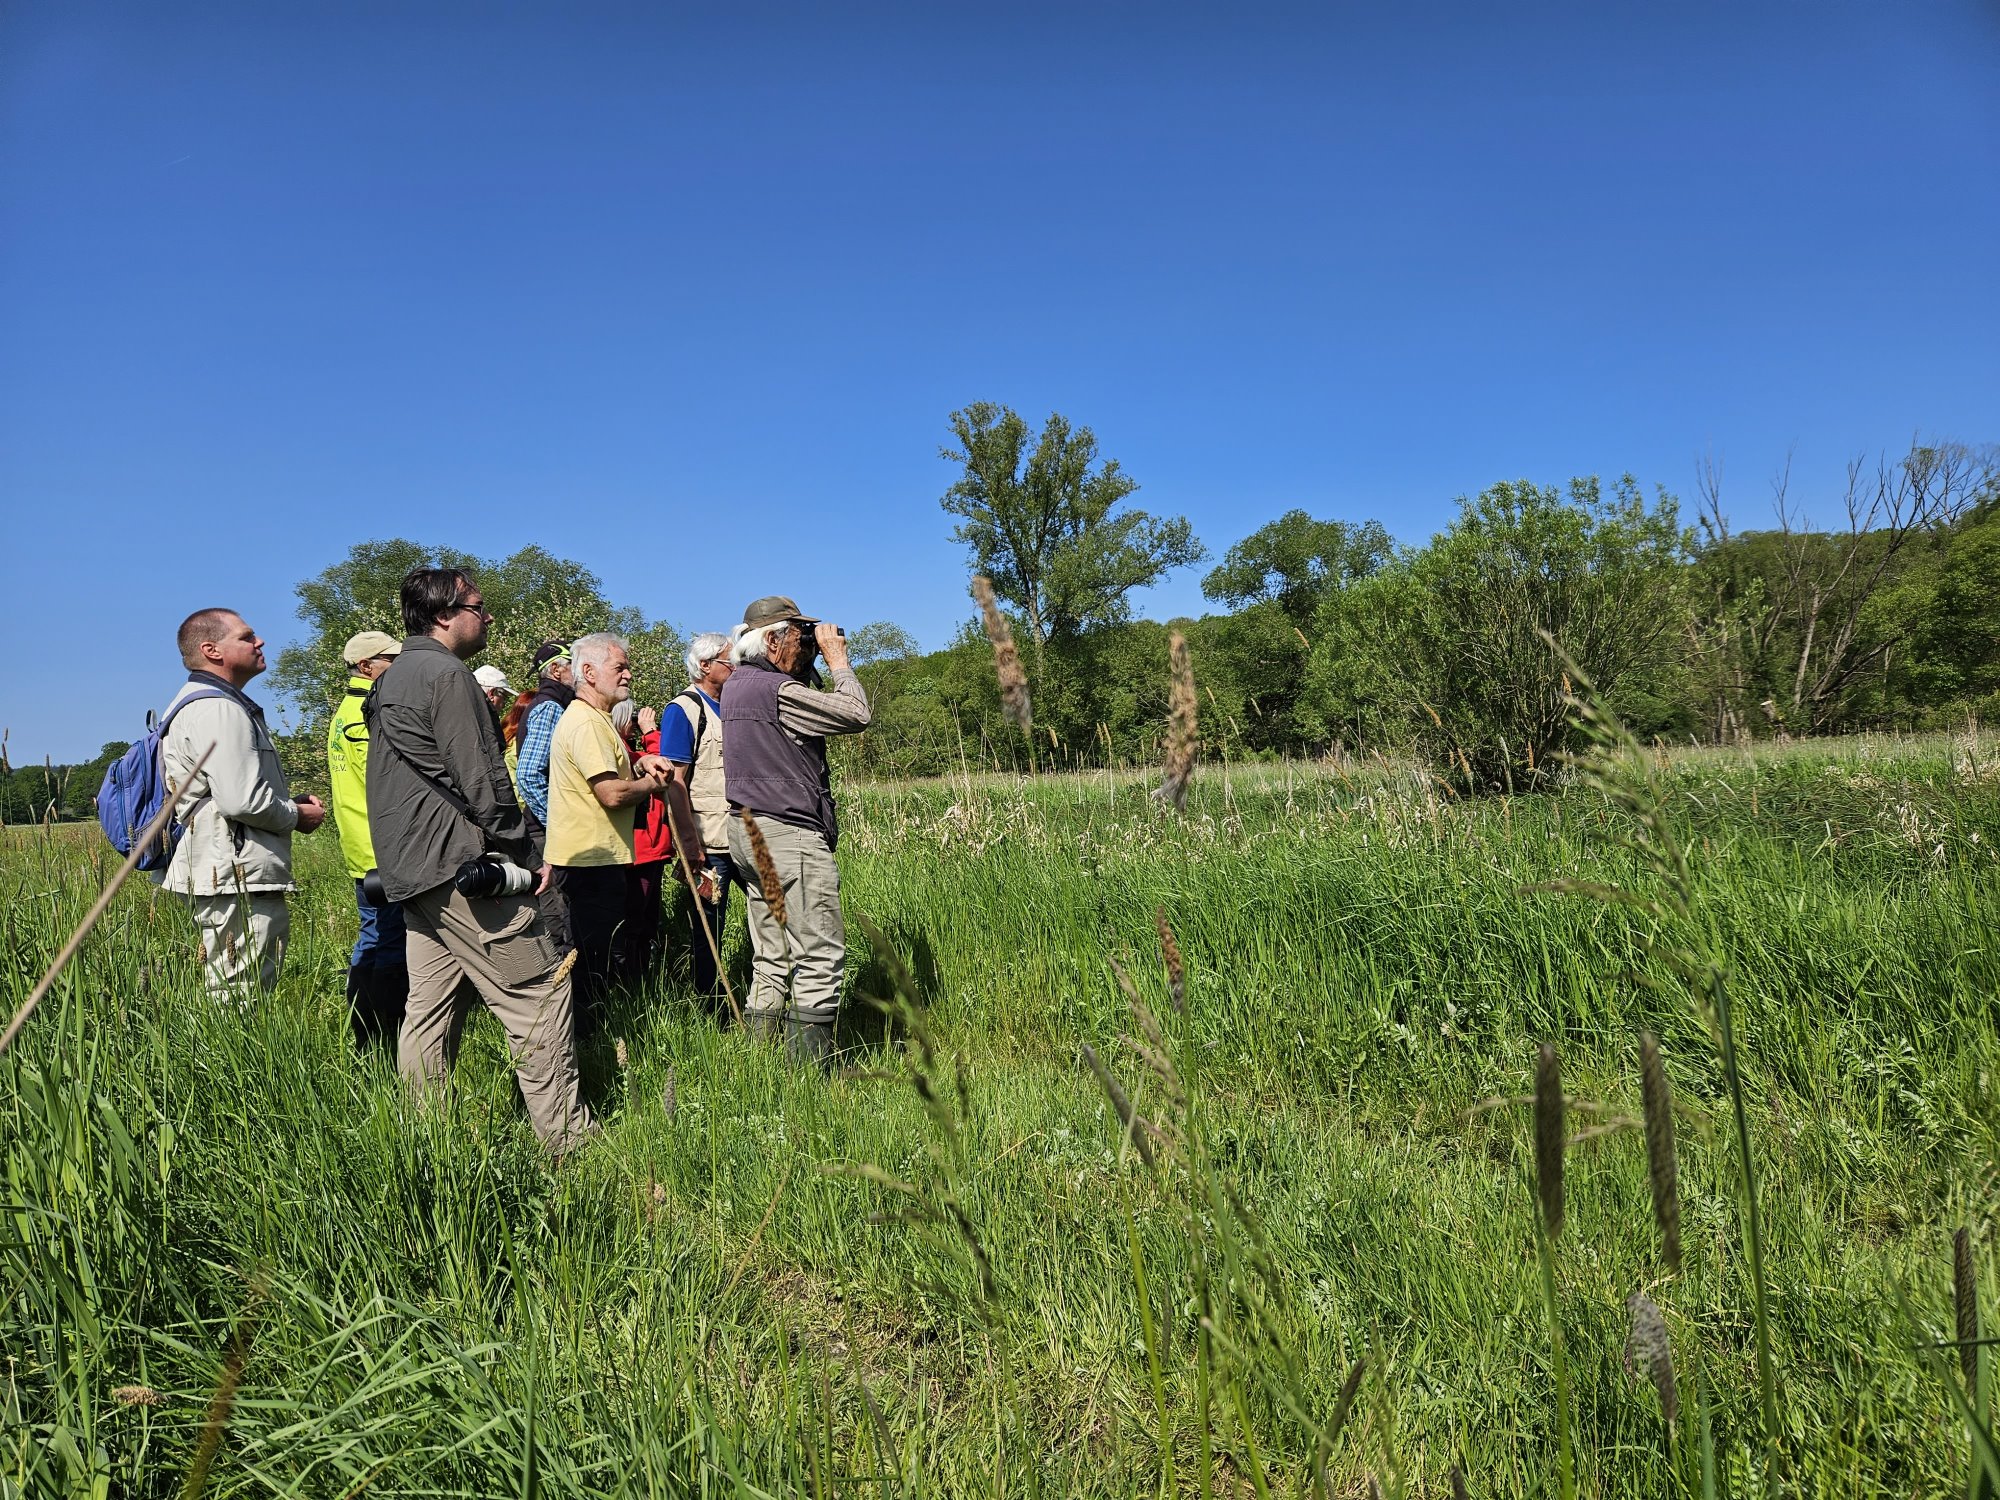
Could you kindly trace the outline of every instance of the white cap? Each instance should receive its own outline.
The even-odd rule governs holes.
[[[477,668],[474,673],[475,680],[482,690],[489,691],[499,689],[512,694],[515,690],[503,671],[496,666],[488,664]]]

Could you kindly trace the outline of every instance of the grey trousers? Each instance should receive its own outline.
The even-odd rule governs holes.
[[[771,1017],[789,1013],[801,1023],[832,1023],[836,1018],[841,995],[845,954],[845,937],[836,860],[821,833],[769,819],[758,820],[782,885],[787,922],[781,927],[766,901],[747,832],[740,819],[732,818],[729,827],[730,853],[746,889],[749,931],[753,950],[753,983],[745,1006],[746,1016]]]
[[[553,1151],[562,1152],[596,1128],[590,1112],[581,1100],[574,1047],[571,986],[567,973],[557,973],[558,957],[533,894],[469,900],[449,882],[404,901],[409,989],[399,1043],[398,1070],[420,1092],[444,1082],[455,1060],[468,1004],[461,998],[460,979],[467,979],[506,1030],[520,1088],[538,1138]]]
[[[205,984],[212,997],[247,1002],[253,989],[269,993],[277,984],[289,935],[289,909],[285,892],[255,892],[236,895],[187,897],[201,941]]]

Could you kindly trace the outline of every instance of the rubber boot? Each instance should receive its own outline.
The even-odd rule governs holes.
[[[746,1011],[744,1015],[744,1029],[751,1039],[761,1042],[776,1042],[784,1036],[786,1018],[782,1012]]]
[[[830,1068],[833,1057],[835,1024],[829,1020],[803,1020],[793,1017],[788,1026],[785,1043],[787,1055],[794,1060]]]
[[[384,1042],[393,1058],[398,1053],[401,1027],[406,1013],[409,978],[406,964],[380,965],[375,970],[377,1014]]]
[[[407,1002],[408,974],[405,965],[390,966],[361,966],[349,969],[347,991],[350,1008],[350,1025],[357,1050],[366,1050],[372,1043],[381,1042],[394,1055],[398,1047],[400,1030]]]
[[[373,1008],[369,992],[371,988],[372,967],[350,966],[346,979],[346,997],[349,1008],[350,1029],[356,1051],[365,1051],[373,1035]]]

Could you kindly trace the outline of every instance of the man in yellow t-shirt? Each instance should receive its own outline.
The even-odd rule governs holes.
[[[671,766],[658,756],[640,756],[635,763],[609,717],[612,707],[631,696],[631,674],[626,643],[616,635],[601,633],[580,638],[570,650],[575,696],[558,721],[550,750],[546,857],[565,899],[576,960],[574,980],[578,1034],[587,1035],[601,1024],[608,987],[629,972],[623,942],[634,862],[634,829],[638,807],[669,785]]]

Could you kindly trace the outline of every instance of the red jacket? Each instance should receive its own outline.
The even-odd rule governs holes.
[[[672,837],[665,796],[655,796],[643,804],[635,821],[634,840],[635,862],[642,865],[668,860],[672,854]],[[638,745],[639,753],[656,756],[659,751],[659,735],[657,730],[640,738]]]

